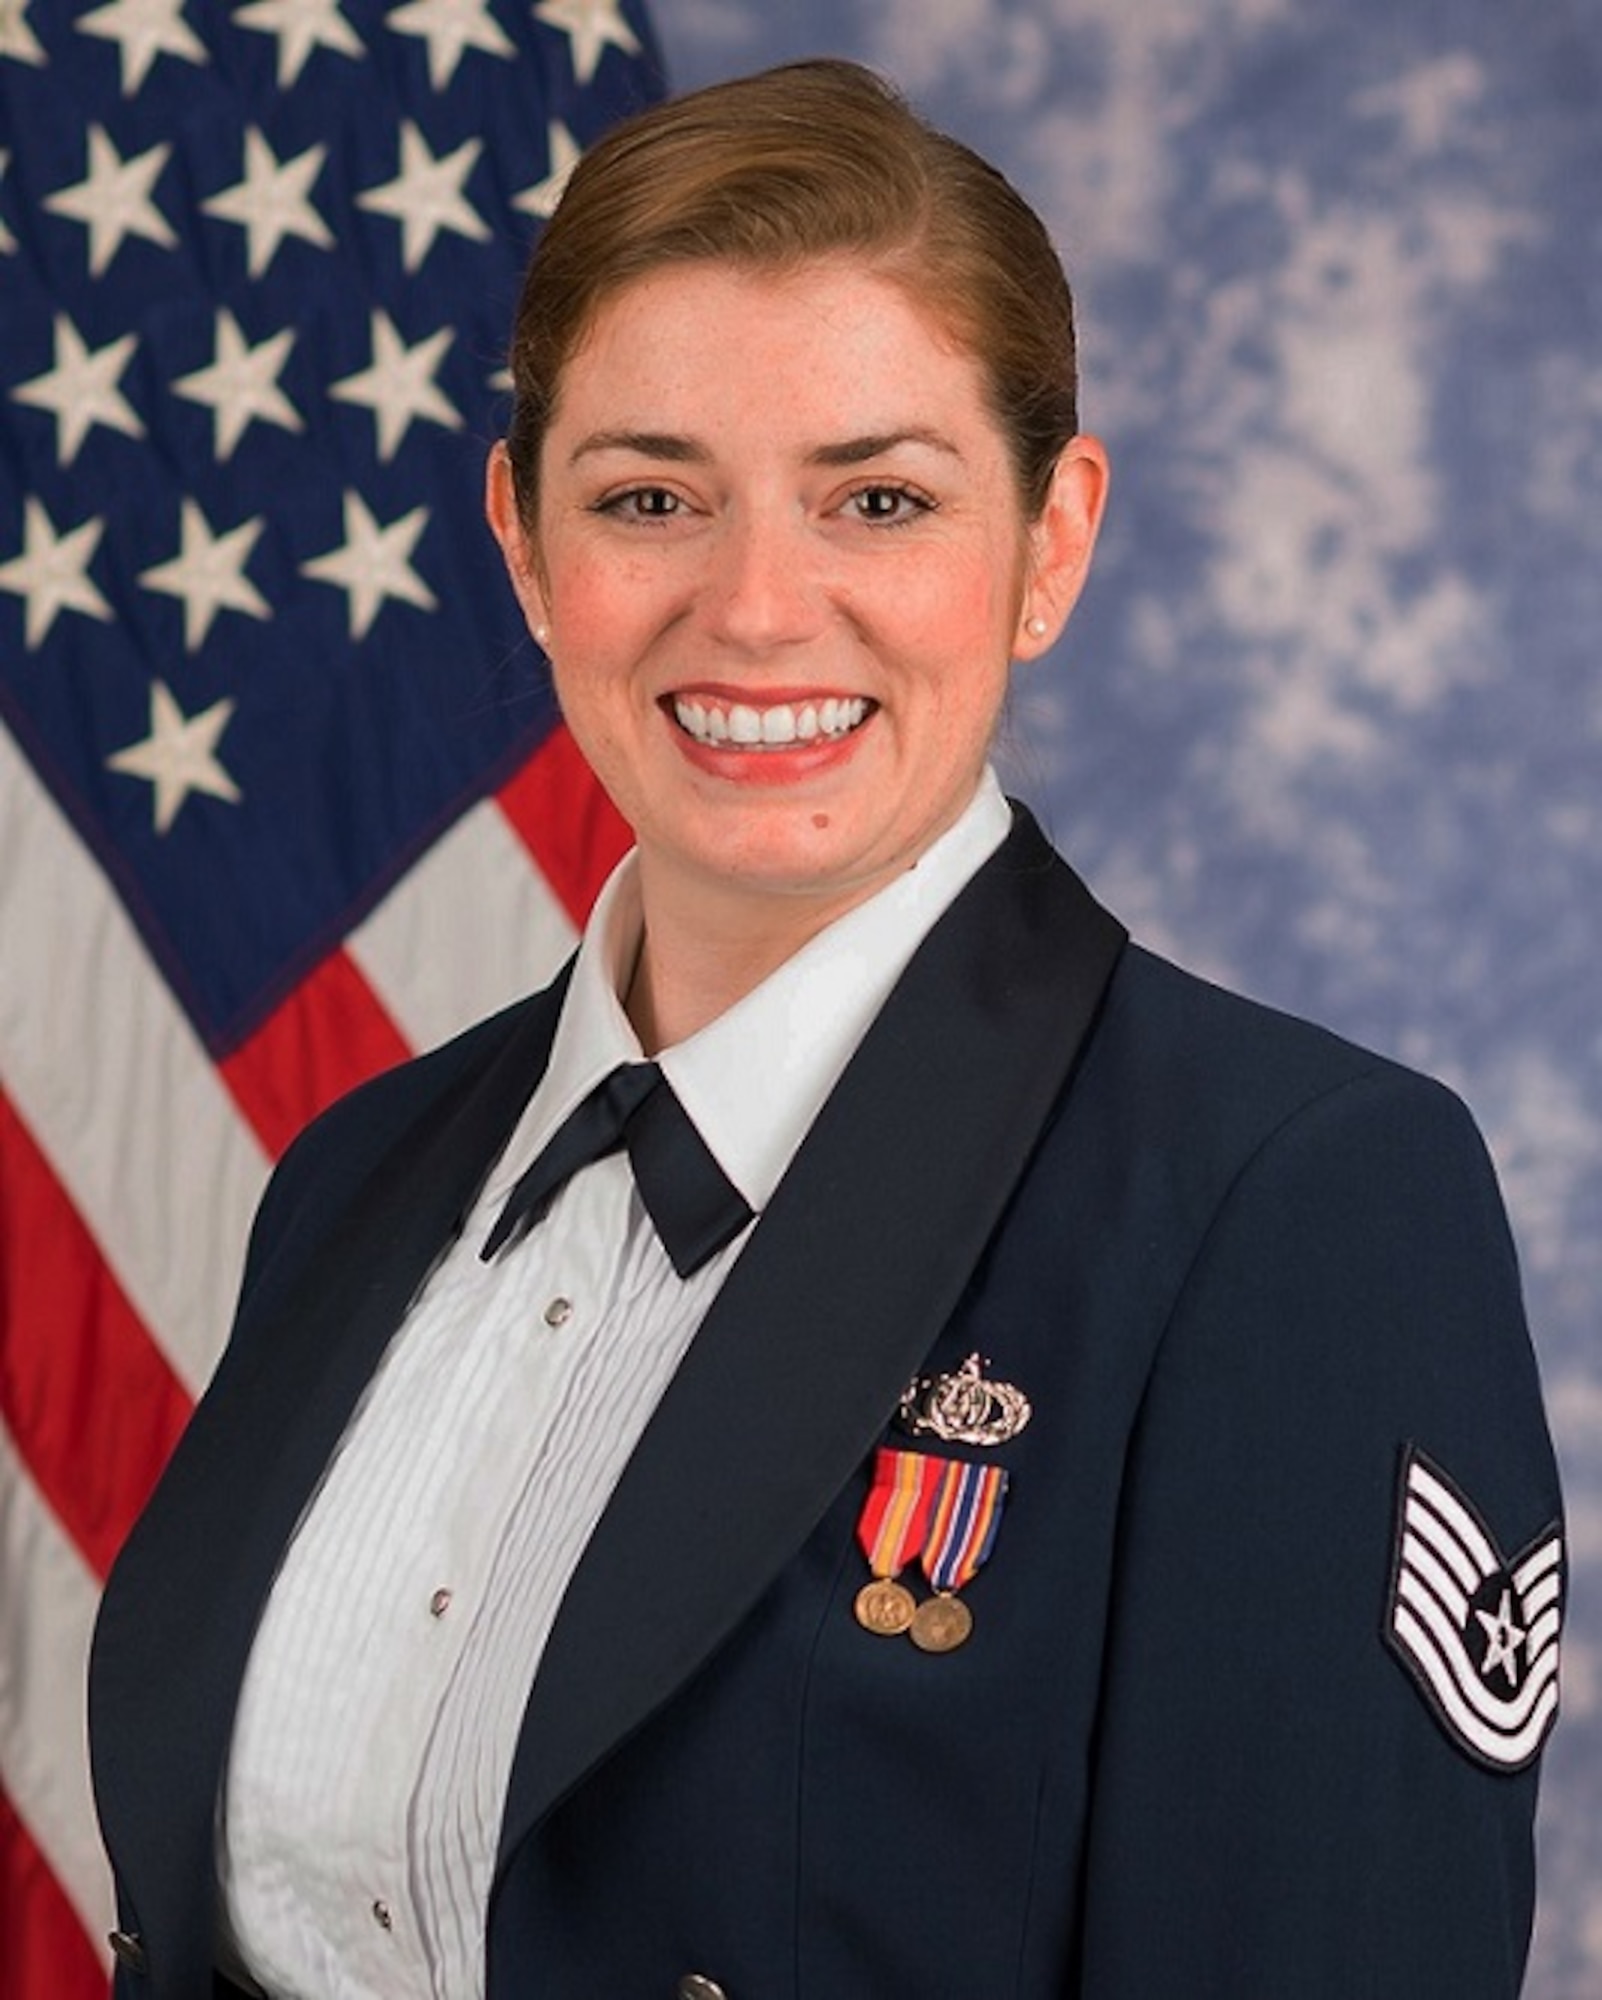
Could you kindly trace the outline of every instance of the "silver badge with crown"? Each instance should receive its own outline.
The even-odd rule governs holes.
[[[979,1353],[971,1353],[956,1372],[915,1378],[904,1393],[897,1414],[902,1427],[915,1436],[933,1436],[943,1441],[978,1446],[999,1446],[1016,1437],[1030,1421],[1031,1405],[1021,1390],[1009,1383],[987,1379],[982,1372],[985,1364]]]

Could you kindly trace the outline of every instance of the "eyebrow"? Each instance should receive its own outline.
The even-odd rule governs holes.
[[[627,430],[594,432],[581,439],[570,454],[569,464],[575,464],[585,456],[608,451],[627,451],[646,457],[678,463],[708,463],[711,457],[709,450],[694,439],[674,434]]]
[[[667,463],[710,464],[713,454],[707,446],[693,438],[677,434],[630,430],[612,430],[590,433],[575,445],[568,463],[575,464],[588,455],[620,450]],[[905,444],[917,444],[953,457],[962,456],[956,444],[937,431],[915,426],[851,438],[819,446],[807,454],[806,463],[823,467],[847,467],[867,463]]]
[[[901,445],[918,444],[954,457],[961,457],[957,445],[937,431],[922,427],[910,427],[887,432],[870,434],[819,447],[807,455],[809,464],[831,467],[844,467],[864,463],[884,455]]]

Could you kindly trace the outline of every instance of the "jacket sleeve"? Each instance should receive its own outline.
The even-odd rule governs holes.
[[[1330,1091],[1286,1120],[1244,1165],[1203,1236],[1155,1360],[1127,1465],[1088,1854],[1082,2000],[1400,2000],[1512,2000],[1521,1979],[1532,1915],[1535,1770],[1467,1741],[1387,1635],[1398,1548],[1400,1474],[1415,1450],[1446,1475],[1477,1514],[1502,1561],[1557,1533],[1559,1500],[1512,1249],[1491,1167],[1467,1113],[1444,1089],[1383,1067]],[[1530,1638],[1499,1668],[1470,1605],[1465,1649],[1493,1704],[1529,1666]]]

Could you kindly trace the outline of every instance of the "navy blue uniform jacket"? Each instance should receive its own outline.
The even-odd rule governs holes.
[[[1470,1495],[1504,1551],[1519,1550],[1557,1517],[1557,1488],[1501,1202],[1473,1124],[1447,1091],[1324,1033],[1217,991],[1133,946],[1024,816],[929,936],[822,1111],[648,1427],[573,1579],[534,1687],[510,1784],[487,1939],[489,2000],[665,2000],[696,1970],[737,2000],[1505,2000],[1517,1991],[1531,1915],[1534,1773],[1485,1770],[1459,1748],[1383,1640],[1401,1452],[1416,1443]],[[261,1207],[227,1356],[110,1581],[95,1644],[91,1704],[95,1783],[127,1932],[138,1934],[145,1970],[119,1974],[125,2000],[213,2000],[214,1810],[241,1674],[278,1558],[389,1337],[515,1123],[547,1060],[561,984],[343,1100],[290,1149]],[[1011,1443],[969,1453],[1010,1468],[1011,1494],[991,1560],[967,1590],[973,1637],[943,1657],[862,1629],[851,1607],[868,1568],[853,1536],[873,1459],[909,1378],[978,1354],[1033,1401],[1033,1420]]]

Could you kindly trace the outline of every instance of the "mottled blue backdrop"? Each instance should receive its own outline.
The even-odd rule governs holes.
[[[939,121],[1003,166],[1053,224],[1080,291],[1088,423],[1112,449],[1115,496],[1096,578],[1065,643],[1018,688],[1008,773],[1094,883],[1144,939],[1203,971],[1446,1076],[1475,1106],[1505,1179],[1568,1485],[1575,1579],[1563,1720],[1549,1760],[1542,1824],[1544,1890],[1528,2000],[1596,2000],[1602,1984],[1602,1361],[1602,792],[1602,7],[1580,0],[1038,0],[818,0],[782,12],[757,0],[656,0],[655,19],[679,88],[805,53],[847,54],[883,67]]]

